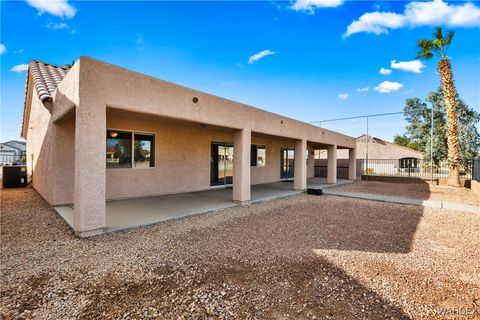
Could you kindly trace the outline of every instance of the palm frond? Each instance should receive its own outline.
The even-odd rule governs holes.
[[[432,44],[435,50],[442,50],[443,46],[444,47],[443,39],[444,38],[440,39],[437,38],[432,40]]]
[[[447,37],[444,42],[446,46],[447,45],[450,45],[451,42],[455,33],[454,31],[449,31],[448,35],[447,36]]]
[[[417,41],[417,48],[418,50],[417,59],[431,59],[433,56],[435,54],[441,57],[442,59],[446,57],[446,53],[455,33],[454,31],[450,31],[446,34],[445,38],[441,27],[436,27],[433,34],[434,38],[430,40],[426,39],[422,39]]]
[[[417,46],[419,50],[418,51],[416,59],[425,59],[427,60],[432,58],[433,56],[432,51],[434,48],[433,42],[430,40],[424,39],[422,39],[417,41]]]
[[[417,41],[417,46],[423,49],[427,49],[431,50],[433,47],[432,40],[424,39],[422,39]]]
[[[429,60],[430,59],[434,56],[432,52],[428,51],[419,51],[416,57],[414,58],[418,60],[419,59]]]
[[[434,34],[434,38],[439,40],[443,42],[444,39],[442,29],[441,27],[437,27],[435,30]]]
[[[430,52],[429,52],[425,54],[424,57],[425,60],[429,60],[429,59],[433,58],[434,55]]]

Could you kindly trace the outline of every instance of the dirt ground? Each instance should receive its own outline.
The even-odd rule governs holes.
[[[450,202],[455,202],[480,206],[480,196],[470,189],[461,187],[460,188],[444,186],[431,186],[426,183],[396,183],[369,181],[355,181],[354,183],[337,186],[335,189],[344,191],[361,192],[392,196],[396,196],[427,200],[438,200]]]
[[[207,318],[278,319],[431,319],[445,315],[450,319],[460,312],[470,314],[468,318],[480,317],[478,310],[480,295],[480,215],[328,196],[301,195],[246,207],[233,208],[214,214],[198,216],[139,229],[79,240],[33,189],[2,190],[1,239],[1,293],[0,318],[75,319]]]

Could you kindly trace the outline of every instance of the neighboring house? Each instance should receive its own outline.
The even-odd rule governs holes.
[[[411,172],[418,172],[421,170],[420,161],[424,159],[423,153],[412,149],[389,142],[373,136],[369,136],[368,141],[368,163],[369,173],[374,174],[392,174],[407,169]],[[356,157],[363,160],[357,166],[357,170],[365,170],[367,154],[367,136],[364,134],[356,138]],[[339,167],[348,166],[348,152],[338,149],[337,154]],[[326,166],[326,160],[327,156],[325,150],[320,150],[316,156],[316,166]]]
[[[0,165],[7,165],[23,163],[25,162],[26,143],[21,141],[11,140],[11,141],[0,143]]]
[[[19,150],[20,150],[20,154],[21,154],[25,153],[26,149],[26,142],[22,141],[15,140],[11,140],[3,143],[4,144],[13,147]]]
[[[368,158],[373,160],[376,159],[383,159],[381,160],[390,159],[394,160],[407,159],[424,159],[423,153],[394,143],[389,142],[373,136],[369,136],[368,143]],[[357,138],[357,159],[365,159],[367,151],[367,135],[362,135]],[[344,158],[348,158],[348,154],[342,153],[337,156]]]
[[[70,69],[31,60],[28,69],[22,135],[27,141],[27,159],[33,187],[52,205],[73,204],[74,212],[73,227],[79,235],[86,236],[101,233],[105,225],[105,208],[107,200],[189,192],[218,187],[233,186],[233,201],[246,202],[250,201],[250,185],[263,184],[293,178],[295,189],[302,190],[306,188],[307,177],[314,177],[314,150],[328,148],[330,156],[328,182],[336,183],[336,149],[348,149],[351,161],[351,177],[355,179],[355,139],[351,137],[249,106],[131,71],[87,57],[82,57]]]

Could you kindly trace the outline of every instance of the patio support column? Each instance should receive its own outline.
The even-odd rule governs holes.
[[[106,106],[98,103],[85,103],[76,107],[75,116],[75,165],[74,188],[74,216],[73,227],[77,234],[82,237],[87,237],[102,233],[105,225],[106,162],[105,163],[106,146]]]
[[[308,158],[307,165],[307,179],[315,176],[315,164],[314,153],[315,151],[313,147],[310,148],[310,150],[307,146],[308,154],[307,160]]]
[[[294,190],[305,190],[307,187],[307,171],[306,156],[307,144],[306,140],[296,140],[295,143],[295,155],[294,178]]]
[[[239,130],[234,132],[234,140],[233,175],[233,201],[240,202],[247,202],[251,200],[250,179],[250,170],[251,138],[251,131],[247,129]]]
[[[349,166],[348,176],[349,180],[356,180],[356,149],[354,148],[350,148],[352,149],[349,149]]]
[[[327,149],[327,183],[334,184],[337,182],[337,145],[329,145]]]

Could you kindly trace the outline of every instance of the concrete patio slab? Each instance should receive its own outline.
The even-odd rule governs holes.
[[[183,217],[217,211],[239,205],[231,200],[232,189],[214,189],[212,190],[190,193],[168,195],[111,201],[106,202],[106,223],[105,232],[110,232],[144,226],[169,220],[183,218]],[[61,217],[71,226],[73,226],[73,207],[69,206],[56,206],[54,208]]]
[[[354,180],[341,179],[337,179],[337,181],[335,184],[327,183],[327,179],[322,177],[312,177],[314,178],[309,178],[307,181],[307,188],[322,188],[320,189],[328,188],[344,184],[352,183],[353,181]]]
[[[106,202],[106,223],[105,232],[111,232],[139,227],[194,215],[209,213],[241,205],[232,201],[232,188],[228,188],[213,189],[197,192],[129,199],[109,201]],[[293,181],[280,181],[280,182],[256,185],[251,186],[251,199],[250,203],[255,203],[274,200],[299,194],[303,191],[293,190]],[[73,225],[73,215],[74,211],[72,206],[55,206],[54,209],[72,228]],[[326,178],[310,178],[307,183],[307,187],[316,188],[324,188],[335,185],[326,183]],[[338,180],[339,184],[347,183],[352,181],[346,180]]]

